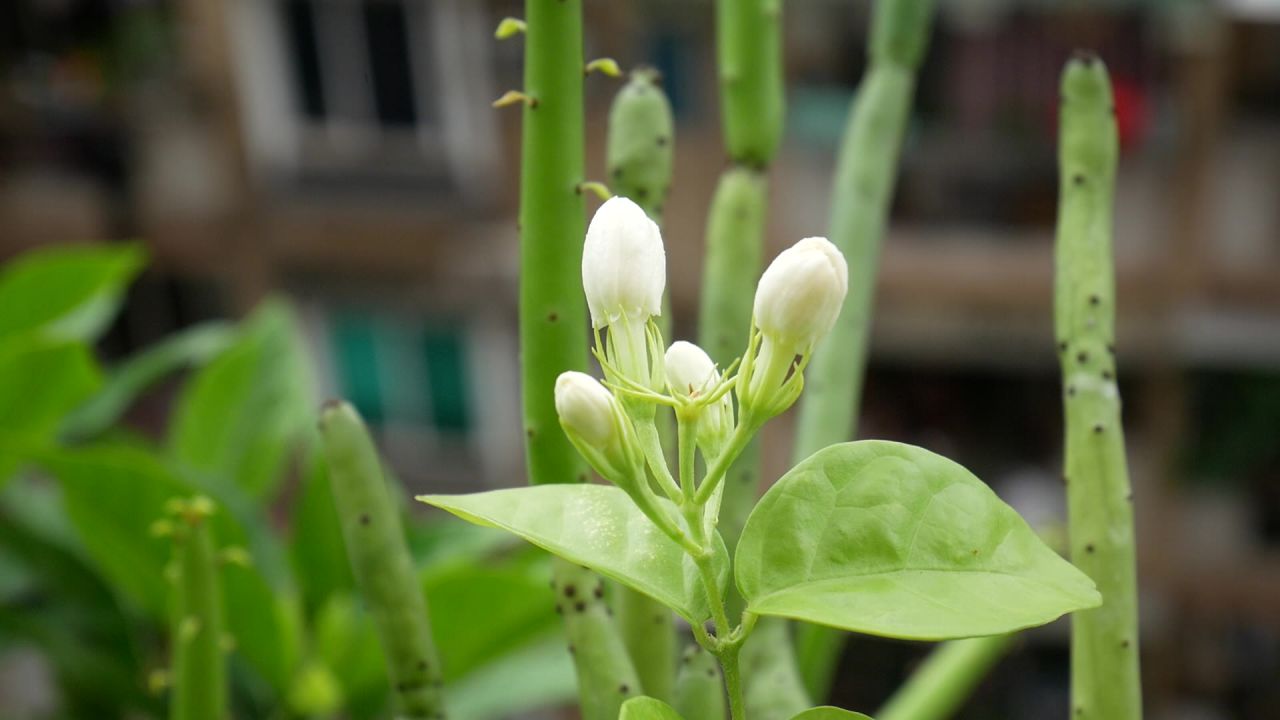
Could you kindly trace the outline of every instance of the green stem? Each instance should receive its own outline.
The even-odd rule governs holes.
[[[580,0],[526,0],[525,93],[533,99],[523,109],[522,154],[520,193],[520,323],[523,405],[529,480],[532,484],[585,481],[588,472],[559,426],[553,391],[555,380],[564,370],[585,369],[587,363],[585,303],[582,296],[580,270],[584,228],[584,203],[577,186],[583,181],[583,39]]]
[[[170,713],[171,720],[225,720],[228,703],[227,672],[223,641],[224,620],[217,559],[208,518],[207,499],[197,498],[183,503],[177,514],[174,536],[177,572],[171,641],[173,645],[172,691]]]
[[[739,661],[740,646],[734,645],[727,648],[718,656],[723,672],[729,702],[731,719],[736,720],[745,720],[747,713],[743,690]]]
[[[721,92],[722,121],[726,146],[730,156],[735,162],[761,168],[766,167],[772,159],[782,135],[784,105],[781,18],[781,0],[716,0],[717,60]]]
[[[586,481],[588,470],[561,430],[554,404],[554,383],[560,372],[587,367],[586,310],[580,283],[581,252],[585,229],[583,198],[577,187],[584,179],[583,37],[581,0],[526,0],[525,66],[524,91],[532,100],[523,109],[520,196],[520,329],[523,408],[529,481],[533,484]],[[565,631],[574,652],[583,720],[615,720],[622,700],[639,690],[636,674],[619,633],[602,602],[585,602],[586,612],[576,612],[576,603],[564,615]],[[557,560],[553,565],[553,580],[559,588],[584,587],[584,571]]]
[[[1076,613],[1072,618],[1072,717],[1081,720],[1136,720],[1142,715],[1138,654],[1137,597],[1132,497],[1127,468],[1113,350],[1116,299],[1112,250],[1112,213],[1118,141],[1111,88],[1104,63],[1092,55],[1080,55],[1068,62],[1062,77],[1060,121],[1060,192],[1056,255],[1055,320],[1063,378],[1066,437],[1065,455],[1071,560],[1095,581],[1105,601],[1101,607]]]
[[[616,720],[623,702],[630,697],[642,694],[642,685],[606,603],[603,584],[600,578],[590,571],[558,558],[553,558],[553,586],[557,599],[557,611],[563,615],[566,637],[578,680],[580,708],[583,720]]]
[[[389,489],[373,442],[356,410],[346,403],[331,403],[321,411],[320,428],[325,457],[329,467],[332,490],[355,580],[378,631],[399,718],[444,718],[441,667],[431,632],[425,598],[412,563],[398,511]]]
[[[683,655],[676,681],[673,705],[681,717],[690,719],[723,720],[726,711],[724,687],[718,662],[715,656],[697,644],[690,644]]]
[[[1013,643],[1017,635],[999,635],[946,642],[931,653],[927,659],[895,693],[875,716],[879,720],[940,720],[951,717],[963,704],[980,681],[1005,654]]]
[[[910,111],[916,75],[927,44],[934,0],[883,0],[875,4],[869,39],[869,66],[852,105],[836,163],[828,238],[845,254],[849,267],[849,289],[840,316],[830,336],[817,347],[806,374],[806,389],[799,414],[793,461],[798,462],[824,447],[853,439],[864,376],[879,257],[890,205],[902,141]],[[797,630],[798,651],[806,686],[813,697],[822,698],[827,694],[843,642],[843,632],[812,625],[801,625]]]

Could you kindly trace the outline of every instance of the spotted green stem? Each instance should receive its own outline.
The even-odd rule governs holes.
[[[1112,245],[1113,203],[1118,144],[1112,92],[1105,65],[1094,55],[1080,54],[1068,62],[1062,76],[1059,133],[1060,192],[1056,247],[1055,318],[1065,406],[1065,456],[1071,560],[1097,583],[1104,605],[1072,615],[1072,718],[1079,720],[1137,720],[1142,714],[1138,651],[1138,622],[1132,494],[1128,475],[1114,356],[1116,294]]]
[[[174,517],[165,527],[172,527],[175,561],[173,568],[174,593],[171,631],[172,657],[170,711],[170,720],[224,720],[228,711],[228,683],[224,641],[224,621],[219,566],[210,524],[213,505],[206,497],[171,502]]]
[[[320,431],[335,504],[356,583],[375,624],[386,662],[398,718],[426,719],[445,718],[445,704],[441,689],[441,666],[431,633],[425,599],[407,547],[399,512],[389,488],[374,444],[359,414],[349,404],[338,402],[328,404],[321,412]]]

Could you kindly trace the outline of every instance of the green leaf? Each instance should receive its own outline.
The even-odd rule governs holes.
[[[622,705],[619,716],[619,720],[683,720],[682,716],[666,703],[651,697],[641,696],[629,699]]]
[[[310,425],[314,404],[310,389],[310,374],[291,310],[282,302],[266,302],[247,319],[235,344],[192,378],[182,394],[170,431],[169,444],[174,457],[194,470],[215,475],[223,481],[236,484],[255,497],[264,497],[277,487],[292,445]]]
[[[438,495],[420,496],[416,499],[446,510],[475,524],[505,529],[554,554],[587,567],[660,601],[694,624],[706,621],[711,614],[694,564],[681,547],[660,531],[633,503],[623,491],[613,486],[582,484],[551,484],[456,496]],[[727,582],[727,554],[721,542],[718,565]]]
[[[145,264],[145,254],[137,245],[66,246],[29,252],[6,266],[0,274],[0,340],[26,334],[52,340],[94,340],[106,329],[116,313],[128,284]]]
[[[1047,623],[1068,612],[1097,606],[1101,600],[1090,579],[1047,547],[1015,512],[978,479],[956,463],[918,447],[883,441],[863,441],[830,446],[797,465],[766,493],[749,518],[736,551],[737,581],[751,612],[792,618],[864,633],[898,638],[932,640],[1006,633]]]
[[[254,567],[226,564],[222,574],[224,603],[226,610],[226,629],[235,641],[236,652],[282,697],[287,694],[301,654],[300,623],[300,610],[287,594],[277,593]]]
[[[170,557],[170,541],[151,536],[150,528],[155,521],[165,516],[165,504],[170,498],[191,493],[190,488],[174,476],[158,458],[141,448],[125,445],[105,444],[70,450],[53,451],[43,455],[38,461],[60,481],[65,509],[83,544],[85,551],[114,588],[156,618],[164,618],[168,591],[163,570]]]
[[[308,613],[314,612],[333,596],[353,591],[354,583],[328,476],[327,465],[314,448],[307,460],[307,468],[302,480],[301,496],[295,504],[290,524],[292,532],[289,549],[291,562]]]
[[[320,661],[332,669],[342,686],[349,710],[362,709],[365,715],[376,713],[386,704],[388,683],[385,660],[372,619],[348,594],[333,594],[317,613],[314,625],[313,645]]]
[[[561,635],[557,633],[551,637],[504,656],[478,669],[447,688],[450,716],[470,720],[499,720],[539,709],[561,706],[576,699],[577,693],[573,664]]]
[[[52,443],[57,429],[64,416],[88,397],[97,389],[100,379],[95,362],[88,348],[80,343],[58,343],[14,341],[0,345],[0,484],[14,472],[20,458]]]
[[[821,706],[806,710],[794,716],[791,720],[872,720],[870,717],[860,713],[849,711],[830,706]]]
[[[445,682],[450,683],[503,654],[555,629],[560,624],[554,612],[555,598],[546,581],[547,571],[544,563],[541,572],[536,575],[525,568],[492,568],[464,566],[440,573],[428,574],[424,582],[434,639],[441,654]]]
[[[228,347],[235,336],[233,326],[224,322],[209,322],[185,329],[139,352],[110,370],[102,388],[65,419],[62,428],[63,435],[72,438],[87,438],[101,434],[117,421],[137,398],[156,382],[186,367],[204,364]]]

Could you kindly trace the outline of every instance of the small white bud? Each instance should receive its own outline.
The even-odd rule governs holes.
[[[839,313],[847,291],[847,264],[841,252],[824,237],[804,238],[778,255],[764,272],[759,282],[754,303],[755,322],[761,333],[783,346],[794,349],[797,354],[807,354],[831,329]]]
[[[650,316],[660,315],[666,277],[664,248],[658,227],[637,204],[623,197],[614,197],[602,204],[591,220],[584,244],[582,266],[583,284],[594,328],[604,328],[626,317],[632,325],[643,326]]]
[[[665,370],[669,386],[674,394],[687,397],[694,396],[714,386],[719,379],[719,375],[711,358],[697,345],[684,341],[677,341],[668,348],[665,355]]]
[[[615,400],[612,394],[594,378],[584,373],[573,371],[565,371],[557,378],[555,389],[555,405],[562,424],[566,430],[577,434],[585,443],[599,450],[607,449],[617,434],[613,405]]]

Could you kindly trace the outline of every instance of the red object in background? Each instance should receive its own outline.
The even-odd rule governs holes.
[[[1141,144],[1145,137],[1149,127],[1146,96],[1142,87],[1137,83],[1125,77],[1113,77],[1112,82],[1117,126],[1121,151]]]
[[[1118,77],[1112,76],[1113,97],[1120,148],[1124,151],[1139,145],[1144,141],[1150,126],[1147,104],[1146,93],[1140,84],[1126,77]],[[1058,110],[1056,94],[1055,101],[1049,113],[1051,130],[1055,145],[1058,131]]]

